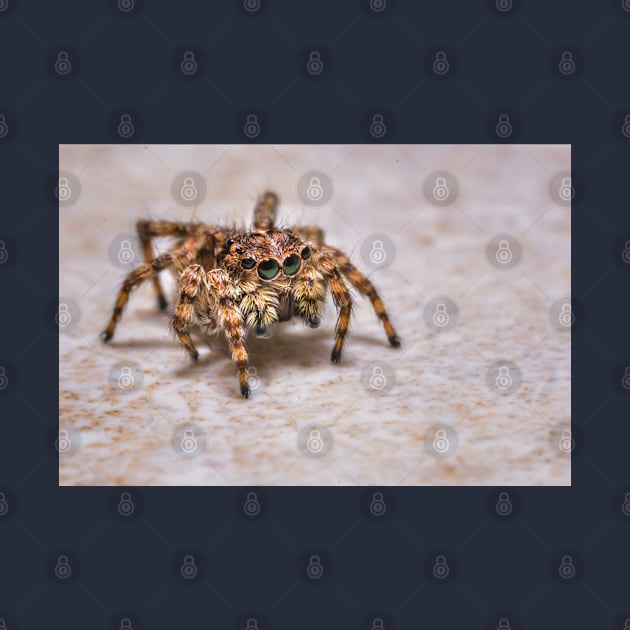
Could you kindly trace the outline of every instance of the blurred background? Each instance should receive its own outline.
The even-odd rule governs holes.
[[[573,317],[570,300],[570,216],[572,195],[570,146],[449,145],[265,146],[70,145],[60,147],[59,209],[60,215],[60,481],[61,485],[570,485],[570,331]],[[109,319],[116,293],[126,273],[143,261],[134,232],[138,218],[249,224],[257,196],[270,188],[281,198],[280,219],[285,224],[317,224],[325,230],[328,243],[346,251],[377,288],[403,343],[400,349],[391,348],[368,300],[356,294],[354,316],[340,365],[330,364],[336,313],[329,302],[326,319],[316,331],[294,322],[278,326],[270,339],[249,338],[251,400],[240,398],[235,370],[221,336],[198,342],[201,358],[194,366],[169,332],[169,315],[158,312],[150,282],[133,293],[113,340],[106,346],[97,338]],[[175,283],[163,272],[163,283],[172,291]]]

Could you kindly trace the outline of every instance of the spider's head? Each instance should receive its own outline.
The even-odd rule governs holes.
[[[286,281],[298,276],[305,261],[311,257],[311,248],[289,231],[268,231],[270,232],[246,233],[227,240],[223,264],[230,272],[243,275],[247,278],[257,278],[263,282]]]

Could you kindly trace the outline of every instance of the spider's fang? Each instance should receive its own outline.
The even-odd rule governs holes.
[[[262,325],[257,325],[255,329],[255,333],[256,337],[263,338],[268,336],[268,328]]]
[[[316,317],[312,317],[307,320],[307,324],[309,327],[314,329],[319,327],[321,320],[320,318]]]
[[[167,300],[163,297],[161,297],[158,302],[158,305],[160,310],[164,310],[167,308],[168,304]]]

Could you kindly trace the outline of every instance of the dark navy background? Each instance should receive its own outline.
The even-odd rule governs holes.
[[[110,628],[121,630],[162,628],[319,629],[491,628],[496,629],[630,628],[630,510],[623,511],[625,493],[630,491],[630,393],[622,378],[629,364],[630,266],[621,256],[630,234],[630,127],[624,127],[630,107],[630,1],[519,0],[339,1],[260,0],[211,2],[142,0],[58,1],[0,0],[0,237],[7,255],[0,267],[2,325],[0,359],[8,383],[0,393],[0,628]],[[58,415],[58,339],[53,319],[58,293],[58,207],[54,197],[59,143],[247,143],[243,125],[253,111],[261,128],[255,141],[282,143],[485,143],[490,142],[571,143],[573,168],[573,304],[577,320],[573,332],[573,488],[510,488],[515,513],[504,519],[494,509],[499,489],[411,488],[385,490],[390,512],[378,519],[367,512],[365,488],[267,488],[260,517],[248,520],[238,508],[242,488],[133,489],[135,511],[125,518],[116,510],[121,490],[108,488],[58,488],[58,457],[54,445]],[[304,573],[311,552],[321,556],[324,578],[313,584]],[[437,581],[430,571],[438,554],[448,558],[451,574]],[[196,578],[183,580],[178,567],[190,553],[195,558]],[[569,554],[576,572],[569,580],[559,577],[558,565]],[[197,68],[191,75],[182,71],[181,56],[193,49]],[[54,575],[60,556],[66,556],[72,574],[66,579]],[[508,138],[497,136],[499,116],[507,114],[512,127]],[[447,51],[448,71],[434,72],[435,52]],[[54,67],[64,50],[72,68],[63,76]],[[375,113],[386,126],[377,139],[369,133]],[[307,70],[314,51],[322,66],[315,76]],[[574,65],[559,71],[567,50]],[[133,127],[119,134],[123,114]]]

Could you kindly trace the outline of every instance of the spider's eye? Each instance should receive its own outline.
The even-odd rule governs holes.
[[[307,245],[301,252],[301,256],[303,260],[307,260],[311,255],[311,251],[309,247]]]
[[[297,254],[292,254],[287,257],[284,261],[283,266],[284,273],[288,276],[294,275],[299,271],[301,264],[301,260]]]
[[[242,260],[241,264],[244,269],[252,269],[255,265],[255,260],[252,258],[246,258]]]
[[[279,265],[277,261],[273,259],[266,259],[261,261],[258,267],[258,273],[261,278],[268,280],[275,278],[279,272]]]
[[[229,250],[231,246],[234,242],[234,239],[230,238],[226,241],[225,246],[226,250]]]

